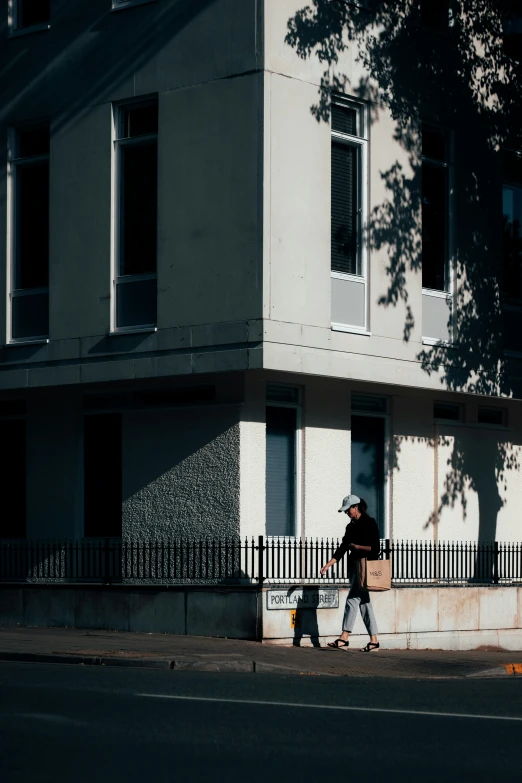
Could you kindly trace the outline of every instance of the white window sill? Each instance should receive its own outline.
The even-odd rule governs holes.
[[[444,291],[426,288],[422,288],[422,296],[428,296],[436,298],[448,299],[452,297],[452,291]]]
[[[51,25],[48,23],[41,23],[43,24],[34,25],[22,28],[13,28],[9,31],[8,38],[14,38],[35,33],[47,31],[50,29]]]
[[[117,329],[109,332],[107,336],[116,336],[134,334],[149,334],[157,332],[157,326],[150,326],[132,327]]]
[[[371,331],[366,330],[366,329],[344,324],[332,323],[331,326],[332,331],[336,331],[365,336],[369,337],[372,335]]]
[[[113,2],[112,6],[111,11],[118,11],[133,7],[150,3],[157,1],[155,0],[129,0],[125,2]]]
[[[422,337],[422,344],[429,346],[436,347],[455,348],[455,345],[451,342],[437,338]]]
[[[6,343],[4,347],[15,347],[35,345],[43,345],[49,343],[49,338],[37,337],[33,338],[27,338],[12,340]]]

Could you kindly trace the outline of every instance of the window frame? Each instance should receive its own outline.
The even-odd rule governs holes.
[[[15,37],[49,30],[51,26],[51,15],[49,11],[49,21],[26,26],[20,26],[18,22],[19,14],[19,6],[20,0],[8,0],[8,15],[7,19],[8,25],[8,37]]]
[[[368,245],[366,236],[368,221],[368,205],[369,173],[368,169],[369,155],[369,127],[368,108],[365,103],[341,96],[332,96],[332,104],[357,111],[358,135],[349,134],[333,130],[330,122],[330,150],[334,142],[357,149],[357,212],[358,216],[357,233],[357,264],[360,268],[360,274],[350,274],[332,270],[331,265],[331,249],[330,253],[330,278],[349,281],[364,285],[364,326],[332,322],[331,326],[332,330],[369,335],[368,322],[368,297],[369,293],[368,278]],[[332,240],[331,233],[331,202],[330,205],[330,244]],[[333,168],[330,161],[330,176]]]
[[[440,290],[426,287],[422,284],[422,296],[438,299],[444,299],[449,305],[451,313],[451,321],[449,331],[449,341],[422,335],[422,344],[432,346],[446,345],[451,348],[455,339],[455,267],[454,249],[455,241],[454,208],[454,135],[451,129],[428,121],[422,121],[421,134],[421,141],[424,127],[444,133],[446,140],[447,158],[444,162],[421,154],[421,200],[422,198],[422,168],[425,164],[435,167],[442,168],[447,171],[446,191],[446,227],[445,250],[446,254],[445,263],[445,282],[446,290]],[[421,214],[421,241],[422,239],[422,212]]]
[[[139,324],[123,327],[118,326],[117,319],[117,286],[139,281],[157,280],[157,257],[156,259],[156,272],[127,275],[121,274],[121,236],[122,220],[121,216],[123,198],[122,185],[121,149],[127,146],[138,146],[155,140],[158,150],[159,129],[155,132],[132,137],[124,137],[121,131],[124,113],[127,109],[138,108],[150,105],[156,104],[159,113],[159,104],[157,94],[119,102],[113,104],[112,119],[112,202],[111,210],[113,218],[111,222],[111,294],[110,335],[151,332],[157,331],[157,323]],[[156,217],[156,234],[157,232],[158,211]]]
[[[367,394],[363,391],[352,390],[350,394],[350,487],[351,485],[352,455],[351,450],[351,439],[352,425],[351,421],[354,416],[369,418],[377,418],[384,419],[384,486],[383,490],[384,498],[384,533],[383,538],[390,538],[392,533],[391,495],[392,491],[391,471],[392,465],[392,397],[385,395],[380,395],[373,393]],[[385,411],[377,411],[352,410],[352,395],[366,396],[370,398],[381,398],[385,400]]]
[[[20,131],[28,128],[49,125],[48,120],[38,120],[16,126],[9,127],[7,133],[7,228],[6,237],[7,241],[6,288],[7,297],[6,318],[6,345],[44,344],[49,342],[49,331],[44,335],[35,335],[30,337],[14,338],[12,334],[13,299],[40,294],[47,294],[49,309],[50,295],[49,283],[47,286],[22,289],[16,289],[17,255],[17,248],[16,244],[18,215],[16,207],[17,191],[17,171],[22,167],[28,167],[44,161],[48,163],[50,174],[50,150],[46,153],[22,157],[18,155],[18,135]]]
[[[296,413],[295,438],[295,491],[294,531],[292,535],[287,536],[283,535],[279,536],[271,535],[266,535],[266,495],[265,498],[265,535],[268,540],[294,540],[303,535],[302,502],[302,428],[303,421],[302,400],[302,389],[298,386],[290,384],[284,384],[274,383],[274,385],[281,386],[285,385],[297,390],[297,402],[272,401],[268,397],[268,389],[271,384],[267,382],[265,398],[265,412],[268,407],[286,408],[294,409]],[[265,432],[265,460],[266,458],[266,430]],[[266,463],[265,465],[265,477],[266,475]],[[266,422],[266,412],[265,414],[265,424]]]

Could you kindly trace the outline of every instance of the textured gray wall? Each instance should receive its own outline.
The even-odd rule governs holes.
[[[144,411],[125,414],[123,429],[123,536],[150,537],[171,535],[205,537],[239,534],[239,407],[212,408],[178,411]]]

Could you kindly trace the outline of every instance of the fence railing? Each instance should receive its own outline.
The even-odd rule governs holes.
[[[339,543],[335,540],[267,538],[260,536],[256,538],[140,540],[126,539],[86,539],[78,541],[52,541],[0,540],[0,581],[45,583],[52,582],[134,583],[179,584],[216,584],[228,582],[251,584],[279,583],[284,582],[342,584],[350,581],[350,566],[346,557],[328,571],[326,577],[320,577],[320,567],[329,560]],[[394,584],[522,584],[522,543],[403,541],[385,539],[381,543],[381,557],[392,561],[392,579]]]

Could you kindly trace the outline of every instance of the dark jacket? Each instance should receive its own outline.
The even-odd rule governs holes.
[[[350,521],[346,528],[345,534],[340,545],[334,553],[333,558],[338,562],[345,554],[353,543],[372,547],[370,552],[357,550],[350,552],[348,559],[351,562],[364,557],[373,560],[378,559],[380,552],[380,536],[378,527],[376,521],[368,515],[363,513],[359,519]]]

